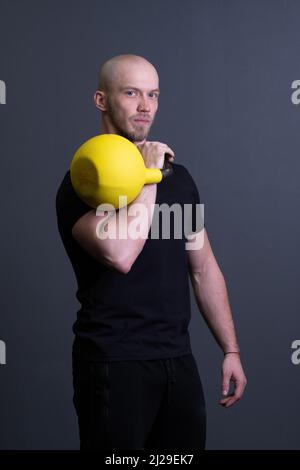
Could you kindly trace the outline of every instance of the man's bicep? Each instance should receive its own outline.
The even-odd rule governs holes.
[[[78,242],[80,246],[92,256],[99,261],[103,263],[109,267],[112,267],[112,264],[108,255],[105,250],[105,244],[100,242],[101,241],[97,235],[97,233],[100,228],[101,224],[105,222],[105,219],[109,219],[107,213],[100,215],[96,215],[96,211],[92,209],[77,220],[73,226],[71,232],[74,239]]]

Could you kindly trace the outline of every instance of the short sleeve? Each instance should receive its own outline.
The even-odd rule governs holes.
[[[56,212],[59,231],[65,235],[71,232],[73,226],[77,221],[81,217],[86,213],[92,210],[93,208],[80,199],[73,187],[71,181],[70,176],[70,172],[68,171],[65,176],[63,181],[57,192],[56,199]]]
[[[194,201],[192,204],[192,232],[197,232],[201,231],[204,227],[205,226],[204,217],[204,205],[201,203],[198,189],[196,185],[195,184],[194,197]]]
[[[205,227],[204,216],[204,205],[201,201],[198,188],[194,180],[186,168],[185,169],[189,180],[190,194],[190,198],[187,210],[187,215],[185,218],[185,236],[201,231]]]

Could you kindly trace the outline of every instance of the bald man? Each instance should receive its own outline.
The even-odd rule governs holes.
[[[74,405],[78,416],[80,449],[151,449],[162,450],[205,449],[206,419],[205,401],[197,365],[191,349],[188,327],[190,320],[190,304],[189,277],[200,310],[225,355],[222,364],[222,392],[224,396],[218,403],[227,408],[241,398],[246,384],[224,279],[212,251],[202,217],[198,217],[200,198],[196,184],[184,165],[175,163],[174,150],[167,144],[147,139],[158,108],[159,78],[155,67],[144,58],[136,55],[124,54],[112,58],[102,65],[94,101],[102,116],[101,133],[119,134],[133,142],[140,150],[146,167],[163,169],[165,160],[172,166],[173,173],[158,184],[146,184],[133,202],[117,211],[110,221],[110,230],[124,223],[124,214],[134,221],[132,210],[140,203],[146,209],[143,218],[139,218],[142,236],[132,238],[128,230],[125,238],[119,237],[100,239],[96,236],[96,228],[102,216],[79,199],[72,187],[68,170],[57,192],[56,205],[58,225],[64,246],[72,264],[78,284],[76,295],[81,306],[74,324],[73,367]],[[174,222],[169,237],[152,237],[152,225],[157,208],[164,204],[171,206],[176,203],[182,207],[186,204],[193,208],[191,229],[180,238],[174,236]],[[233,392],[228,393],[231,380],[234,384]]]

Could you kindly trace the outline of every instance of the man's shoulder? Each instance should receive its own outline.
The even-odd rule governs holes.
[[[176,173],[180,178],[184,178],[188,181],[194,180],[193,179],[190,172],[186,166],[187,165],[185,165],[181,163],[173,163],[174,173]]]
[[[56,198],[62,195],[64,191],[69,190],[72,188],[70,174],[70,170],[67,170],[60,182],[56,193]]]
[[[75,222],[83,215],[87,212],[91,211],[92,207],[88,206],[85,202],[81,200],[75,191],[72,184],[70,174],[70,169],[65,174],[58,188],[55,201],[57,218],[59,226],[63,227],[70,231]]]
[[[75,191],[71,181],[70,170],[67,170],[58,187],[56,194],[56,205],[57,209],[65,207],[66,205],[70,205],[74,206],[84,203],[79,197]]]

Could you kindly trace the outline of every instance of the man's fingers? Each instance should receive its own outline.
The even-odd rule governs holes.
[[[222,406],[227,407],[231,406],[241,398],[243,394],[245,388],[246,382],[242,381],[237,381],[235,387],[234,393],[227,397],[220,400],[219,402]]]
[[[170,147],[167,147],[165,153],[172,155],[173,159],[175,157],[175,153],[173,151]]]
[[[222,388],[222,395],[227,395],[229,390],[230,383],[230,379],[231,377],[229,373],[223,373]]]
[[[175,153],[174,152],[167,144],[159,142],[154,141],[150,143],[156,144],[161,147],[161,148],[164,152],[165,153],[172,155],[174,157],[175,157]]]
[[[221,398],[223,399],[219,400],[219,404],[223,406],[225,406],[231,398],[232,396],[231,394],[230,396],[226,398]]]
[[[135,142],[134,143],[139,150],[141,151],[143,147],[147,142],[148,145],[152,145],[154,144],[158,146],[165,155],[168,160],[173,161],[174,161],[175,155],[174,151],[166,144],[160,142],[152,141],[147,141],[146,143],[142,144]]]
[[[240,399],[243,394],[246,384],[247,383],[243,380],[237,380],[236,383],[234,394],[237,398],[238,399]]]
[[[226,398],[221,399],[218,403],[224,407],[228,407],[232,405],[241,398],[235,395],[236,394],[232,394]]]
[[[174,156],[167,154],[166,155],[166,156],[168,160],[173,162],[174,160]]]

